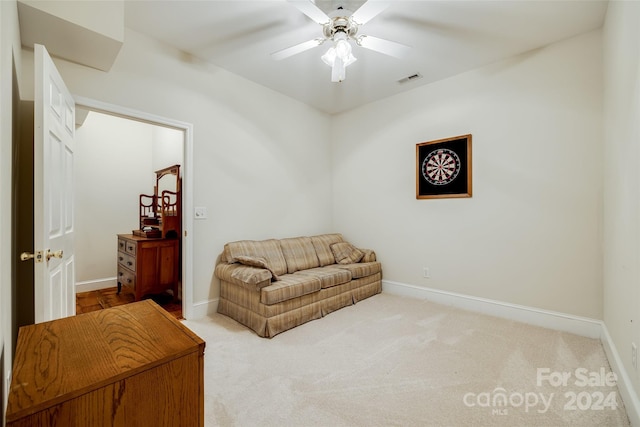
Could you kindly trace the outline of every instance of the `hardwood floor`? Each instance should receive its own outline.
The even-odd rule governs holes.
[[[81,314],[104,309],[133,302],[134,298],[133,294],[124,290],[119,295],[117,292],[117,287],[98,290],[80,293],[76,294],[76,313]],[[173,302],[170,295],[158,295],[151,298],[164,309],[178,319],[182,319],[182,306],[180,302],[176,303]]]

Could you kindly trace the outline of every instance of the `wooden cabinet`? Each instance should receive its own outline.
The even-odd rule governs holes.
[[[6,416],[6,427],[87,427],[122,427],[126,426],[147,427],[191,427],[204,425],[204,387],[203,370],[205,342],[150,299],[104,310],[23,327],[19,331]]]
[[[117,275],[118,293],[124,285],[134,292],[136,302],[146,295],[163,293],[171,288],[175,300],[178,295],[179,265],[179,239],[151,238],[137,236],[130,234],[120,234],[118,238],[118,250],[117,254],[118,270]]]

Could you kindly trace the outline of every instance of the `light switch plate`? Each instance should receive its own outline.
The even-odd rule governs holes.
[[[206,207],[195,207],[194,210],[194,215],[195,219],[206,219],[207,217],[207,211]]]

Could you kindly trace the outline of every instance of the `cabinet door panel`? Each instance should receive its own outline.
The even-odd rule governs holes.
[[[139,248],[137,256],[139,268],[138,273],[138,285],[144,290],[151,288],[158,283],[159,278],[157,273],[158,259],[158,247],[154,245],[149,247],[145,245]]]
[[[175,245],[171,244],[172,245],[163,246],[159,248],[159,262],[158,266],[159,282],[163,285],[171,285],[176,281],[175,274],[177,270],[175,267],[176,250]]]

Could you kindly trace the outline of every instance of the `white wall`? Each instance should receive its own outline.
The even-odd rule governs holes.
[[[153,165],[153,126],[149,124],[120,118],[113,116],[91,112],[76,133],[75,168],[76,250],[76,281],[96,289],[117,285],[115,280],[117,269],[116,257],[117,243],[116,234],[126,234],[138,228],[138,199],[140,194],[152,194],[155,181]],[[85,282],[97,282],[95,287]]]
[[[102,70],[109,70],[122,45],[124,36],[124,0],[94,1],[58,1],[22,0],[17,3],[20,20],[20,34],[24,45],[32,47],[36,44],[46,44],[50,55],[61,57],[73,62],[90,66]]]
[[[614,1],[609,4],[604,30],[604,103],[605,107],[604,170],[605,174],[604,191],[604,320],[633,384],[636,394],[640,394],[640,380],[637,369],[631,365],[631,342],[640,343],[640,143],[640,3],[632,2]]]
[[[5,380],[9,377],[12,365],[12,341],[13,331],[12,322],[13,316],[11,302],[12,298],[11,285],[12,281],[11,242],[11,197],[12,161],[11,157],[12,147],[13,105],[12,84],[13,54],[17,52],[16,71],[20,74],[21,66],[19,57],[20,43],[16,2],[11,0],[0,1],[0,267],[0,358],[5,364],[0,363],[1,393],[3,397],[1,405],[3,415],[6,408],[6,400],[8,393],[8,385]]]
[[[333,161],[334,226],[357,244],[375,249],[384,266],[384,280],[432,288],[595,318],[602,318],[602,256],[601,252],[602,188],[602,116],[601,32],[595,31],[574,38],[395,96],[337,116],[332,125]],[[463,199],[415,200],[416,171],[415,144],[469,133],[473,135],[473,198]],[[423,267],[430,267],[431,279],[423,278]]]
[[[184,133],[178,130],[164,127],[152,126],[152,133],[153,142],[152,147],[152,155],[153,171],[159,170],[176,164],[180,165],[184,165],[184,158],[183,154],[184,144]]]
[[[20,2],[51,15],[64,18],[64,20],[111,38],[117,40],[122,40],[124,33],[124,0],[117,0],[86,2],[81,2],[57,1],[57,2],[37,0],[20,0]]]
[[[7,13],[4,6],[0,3],[0,53],[0,95],[0,137],[0,183],[5,182],[11,177],[10,170],[6,169],[7,165],[6,160],[8,156],[7,148],[11,149],[10,126],[5,125],[11,122],[11,95],[6,92],[10,89],[5,82],[11,82],[9,75],[11,68],[6,66],[8,55],[3,52],[10,52],[8,40],[11,40],[4,31],[7,26],[3,19]],[[10,325],[11,313],[11,289],[10,285],[11,271],[9,271],[9,276],[3,275],[0,280],[5,285],[0,285],[0,321],[0,390],[2,414],[2,419],[4,419],[6,389],[5,382],[5,335],[9,335],[4,326]],[[5,235],[7,228],[0,226],[0,241],[5,243],[0,243],[0,264],[4,261],[4,254],[11,251],[10,241]],[[5,208],[0,213],[0,219],[10,215],[11,210]],[[0,190],[0,194],[4,194],[6,184]]]
[[[200,62],[160,43],[127,29],[124,45],[112,69],[107,73],[61,60],[54,61],[72,94],[194,124],[193,204],[208,207],[208,220],[194,221],[194,230],[188,230],[194,244],[193,261],[194,301],[198,303],[217,298],[218,287],[213,275],[214,264],[226,241],[307,235],[331,231],[331,189],[330,148],[328,144],[330,118],[312,108],[220,69]],[[33,54],[23,50],[24,70],[30,70]],[[24,71],[22,77],[26,86],[31,77]]]

